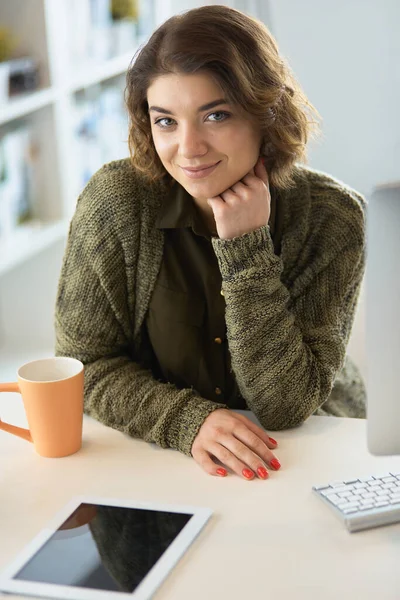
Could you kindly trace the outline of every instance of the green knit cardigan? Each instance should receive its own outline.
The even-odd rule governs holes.
[[[211,239],[219,265],[226,304],[226,327],[233,368],[241,394],[262,425],[268,430],[279,430],[299,425],[332,397],[335,379],[342,377],[331,413],[360,416],[359,400],[342,392],[346,348],[353,321],[365,264],[365,202],[359,194],[326,174],[298,165],[294,173],[295,187],[279,194],[280,208],[283,212],[283,231],[280,256],[275,255],[268,225],[231,240]],[[71,224],[59,284],[55,315],[56,354],[79,358],[85,365],[85,412],[107,425],[136,437],[190,454],[193,441],[206,417],[214,410],[226,406],[201,397],[192,389],[179,389],[172,384],[155,380],[148,365],[143,364],[141,353],[143,323],[162,260],[164,236],[155,226],[158,210],[168,190],[163,183],[152,184],[134,170],[128,158],[105,165],[91,179],[79,198]]]

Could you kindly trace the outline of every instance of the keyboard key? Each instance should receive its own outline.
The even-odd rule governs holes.
[[[374,508],[374,505],[372,504],[364,504],[360,506],[359,509],[361,511],[369,510]]]
[[[375,507],[380,507],[387,506],[389,503],[388,499],[386,502],[386,500],[384,501],[380,501],[375,503]]]
[[[393,482],[396,481],[395,477],[391,476],[386,477],[382,478],[382,481],[385,483]]]
[[[385,490],[396,489],[397,486],[392,483],[385,483],[380,487]]]
[[[340,502],[341,500],[338,495],[334,494],[330,494],[325,497],[329,500],[329,501],[333,503]]]
[[[354,490],[352,493],[353,496],[358,499],[361,498],[364,493],[364,490]]]
[[[397,494],[389,494],[390,499],[393,500],[400,500],[400,494],[396,493]]]
[[[338,508],[356,508],[360,505],[359,504],[358,502],[349,502],[342,504],[338,504]]]
[[[349,488],[345,485],[340,485],[342,486],[335,486],[333,489],[334,492],[337,493],[345,491],[348,491]]]
[[[356,483],[354,486],[355,489],[364,489],[368,487],[366,482],[362,482],[364,483]]]

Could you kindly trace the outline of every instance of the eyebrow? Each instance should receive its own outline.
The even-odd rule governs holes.
[[[201,106],[198,108],[198,112],[202,112],[223,104],[230,104],[223,98],[221,98]],[[150,106],[149,108],[149,112],[153,111],[173,116],[172,112],[164,108],[157,106]]]

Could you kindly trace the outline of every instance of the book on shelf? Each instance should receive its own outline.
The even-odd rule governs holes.
[[[36,194],[35,168],[36,164],[36,149],[32,127],[23,121],[18,124],[7,127],[2,131],[0,139],[0,241],[9,238],[18,227],[33,217]]]
[[[150,34],[154,26],[154,0],[69,0],[68,10],[69,30],[74,32],[74,41],[70,49],[70,63],[72,69],[79,68],[86,63],[101,63],[113,57],[123,55],[132,50],[132,55],[142,39]]]

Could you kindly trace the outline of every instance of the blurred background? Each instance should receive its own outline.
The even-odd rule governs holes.
[[[79,193],[92,174],[105,162],[127,156],[127,120],[123,99],[126,70],[138,46],[146,40],[154,29],[174,13],[205,4],[226,4],[263,20],[277,39],[282,54],[288,61],[309,98],[322,115],[322,137],[309,148],[309,166],[328,172],[368,196],[378,187],[400,185],[400,131],[398,113],[400,105],[400,3],[396,0],[248,0],[225,2],[202,2],[179,0],[0,0],[0,380],[15,380],[17,367],[25,361],[53,354],[54,343],[53,318],[56,289],[69,224]],[[365,375],[364,293],[362,293],[349,351]]]

